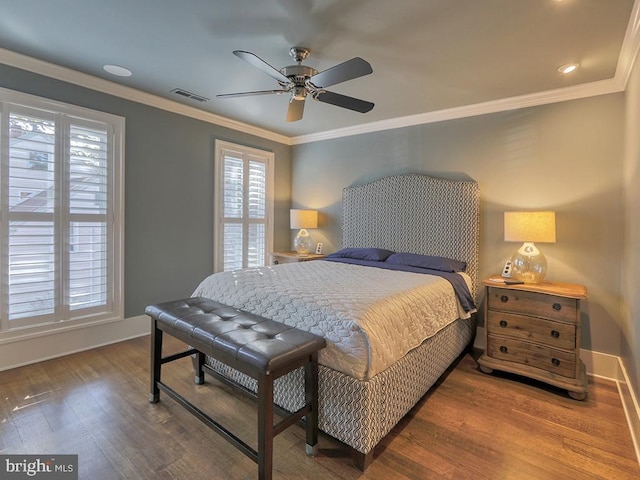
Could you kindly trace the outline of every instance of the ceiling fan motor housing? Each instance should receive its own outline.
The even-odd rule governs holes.
[[[297,85],[305,85],[305,82],[312,76],[318,73],[316,69],[305,65],[290,65],[292,66],[287,66],[281,69],[280,72],[287,77],[294,83]]]

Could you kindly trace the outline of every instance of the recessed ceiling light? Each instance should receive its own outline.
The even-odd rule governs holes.
[[[574,63],[569,63],[571,64],[567,64],[560,66],[557,70],[557,71],[564,74],[568,74],[573,72],[578,69],[579,65],[580,64]]]
[[[103,65],[103,69],[109,73],[114,75],[123,77],[127,77],[132,75],[132,72],[126,68],[125,68],[121,66],[109,64],[105,64],[107,65]]]

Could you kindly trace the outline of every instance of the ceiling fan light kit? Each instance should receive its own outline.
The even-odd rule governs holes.
[[[218,98],[225,98],[271,94],[290,93],[290,98],[286,121],[291,122],[302,119],[305,99],[309,96],[318,101],[362,113],[368,112],[374,107],[373,103],[348,96],[325,90],[324,88],[372,73],[371,65],[360,57],[356,57],[321,72],[301,63],[310,55],[310,50],[303,47],[292,47],[289,52],[297,64],[286,66],[279,70],[273,67],[253,53],[239,50],[232,52],[237,56],[275,79],[282,89],[224,94],[217,95]]]

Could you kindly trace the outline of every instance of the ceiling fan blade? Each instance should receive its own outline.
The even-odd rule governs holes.
[[[224,94],[219,94],[215,96],[218,98],[229,98],[236,97],[251,96],[258,95],[277,94],[288,93],[290,90],[267,90],[263,91],[258,91],[244,92]]]
[[[362,113],[366,113],[373,109],[374,103],[343,95],[327,91],[323,91],[314,96],[314,98],[319,101],[355,111]]]
[[[292,98],[290,101],[287,113],[287,119],[286,117],[287,122],[293,122],[302,119],[305,101],[304,99],[300,99]]]
[[[356,57],[314,75],[310,79],[311,83],[320,89],[366,75],[371,74],[373,71],[371,65],[360,57]]]
[[[237,56],[265,73],[275,79],[279,82],[284,83],[291,83],[291,80],[276,69],[254,54],[246,51],[237,50],[232,52]]]

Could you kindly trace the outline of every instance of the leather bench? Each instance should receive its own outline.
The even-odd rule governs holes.
[[[305,416],[306,452],[311,456],[317,454],[318,420],[318,351],[326,346],[324,338],[205,298],[193,297],[184,299],[146,306],[145,312],[152,320],[151,357],[151,385],[149,402],[154,403],[159,401],[160,390],[166,393],[198,418],[258,464],[259,479],[271,480],[273,461],[273,437]],[[196,370],[195,381],[199,384],[204,383],[204,372],[225,380],[205,363],[205,355],[210,356],[257,380],[258,420],[258,450],[255,450],[181,395],[161,381],[161,365],[190,355],[194,356]],[[286,414],[278,424],[274,425],[273,383],[275,379],[299,367],[305,367],[305,405],[296,412]],[[186,350],[166,357],[162,356],[163,331],[189,345]]]

